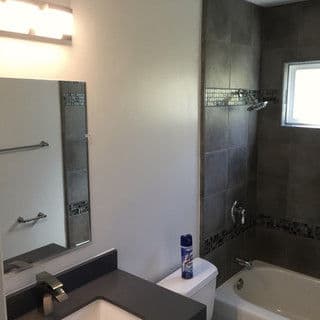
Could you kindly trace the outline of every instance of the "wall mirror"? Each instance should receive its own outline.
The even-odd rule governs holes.
[[[22,271],[45,259],[65,253],[69,250],[91,242],[89,188],[86,89],[85,83],[79,82],[13,79],[1,78],[0,83],[1,109],[0,124],[0,229],[2,239],[4,266],[5,273]]]

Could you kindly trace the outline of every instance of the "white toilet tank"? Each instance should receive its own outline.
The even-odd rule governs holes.
[[[216,280],[218,273],[217,268],[209,262],[205,260],[200,258],[196,258],[193,262],[193,278],[186,280],[181,277],[181,269],[176,270],[176,271],[164,279],[159,282],[158,285],[180,294],[191,298],[207,306],[207,320],[211,320],[213,315],[213,311],[216,287]]]

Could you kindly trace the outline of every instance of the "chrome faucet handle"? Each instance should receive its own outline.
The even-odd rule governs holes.
[[[232,206],[231,211],[231,217],[234,224],[236,224],[237,220],[235,215],[240,216],[241,220],[240,220],[242,225],[246,224],[245,223],[246,210],[241,206],[240,206],[238,201],[235,201]]]
[[[235,217],[235,213],[238,203],[238,201],[235,201],[232,206],[231,211],[231,215],[233,223],[237,222],[236,221]]]
[[[244,225],[245,223],[245,219],[246,211],[244,208],[241,212],[241,224]]]
[[[54,291],[58,289],[63,287],[63,284],[55,277],[49,273],[47,272],[43,272],[41,273],[36,275],[36,279],[38,284],[42,284],[45,285]]]

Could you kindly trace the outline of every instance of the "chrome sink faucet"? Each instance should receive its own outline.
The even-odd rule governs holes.
[[[248,270],[250,270],[254,267],[253,266],[252,262],[244,260],[245,259],[235,258],[235,263],[239,264],[240,266],[244,267]]]
[[[42,296],[43,302],[42,300],[43,312],[45,316],[47,316],[53,313],[53,297],[57,302],[62,302],[68,299],[68,296],[64,290],[63,285],[58,279],[49,273],[47,272],[42,272],[36,276],[36,278],[38,286],[42,287],[44,291],[43,298]]]

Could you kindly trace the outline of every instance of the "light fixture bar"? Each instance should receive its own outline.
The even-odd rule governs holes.
[[[0,36],[12,37],[16,38],[49,42],[67,44],[71,44],[73,31],[73,16],[72,9],[61,6],[50,4],[42,1],[32,0],[0,0]]]
[[[41,0],[20,0],[18,1],[27,3],[32,4],[39,7],[43,6],[47,6],[53,9],[55,9],[72,13],[73,11],[71,8],[64,6],[51,3],[46,2]],[[6,2],[4,1],[9,1],[7,0],[0,0],[1,1]]]

